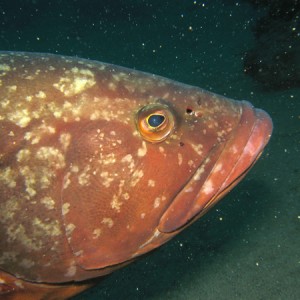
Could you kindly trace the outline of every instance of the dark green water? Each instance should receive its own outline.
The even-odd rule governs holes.
[[[286,6],[278,6],[276,15],[270,13],[270,6],[253,6],[247,1],[132,1],[95,0],[61,1],[15,1],[1,0],[0,5],[0,50],[11,50],[49,52],[84,57],[112,63],[154,73],[216,92],[235,99],[246,99],[269,112],[274,121],[274,132],[270,143],[260,160],[248,175],[226,198],[204,217],[163,247],[133,264],[113,274],[96,287],[73,299],[79,300],[94,299],[112,300],[118,299],[300,299],[300,83],[300,57],[299,14],[291,15],[289,8],[293,5],[299,10],[298,1],[288,1]],[[246,65],[253,70],[245,74],[245,53],[252,53],[253,65]],[[257,28],[257,22],[262,22],[261,32]]]

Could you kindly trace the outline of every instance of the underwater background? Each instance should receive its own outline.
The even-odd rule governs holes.
[[[186,0],[154,1],[122,0],[67,0],[63,1],[25,0],[0,0],[0,50],[46,52],[83,57],[116,64],[160,75],[218,93],[234,99],[245,99],[270,113],[274,123],[274,131],[270,142],[261,158],[243,181],[206,215],[158,250],[107,277],[95,287],[77,296],[73,300],[154,299],[300,299],[300,1],[294,0],[283,1],[245,0],[241,1],[219,0],[196,1]]]

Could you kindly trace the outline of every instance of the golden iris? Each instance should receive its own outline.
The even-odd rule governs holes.
[[[144,107],[138,112],[137,119],[137,127],[140,133],[144,139],[150,142],[155,143],[163,141],[167,138],[174,128],[174,117],[168,106],[161,104],[152,104]]]

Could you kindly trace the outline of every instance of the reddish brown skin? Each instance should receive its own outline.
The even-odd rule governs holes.
[[[0,282],[0,299],[64,299],[76,294],[94,284],[90,280],[110,273],[166,242],[201,216],[241,180],[260,155],[271,135],[272,123],[268,115],[261,110],[255,109],[247,102],[234,101],[194,87],[153,75],[99,62],[47,54],[12,52],[0,52]],[[142,136],[138,121],[142,110],[153,106],[165,111],[174,122],[165,138],[158,143]]]

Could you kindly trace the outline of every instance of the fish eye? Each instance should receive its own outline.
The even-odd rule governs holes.
[[[136,120],[137,128],[143,138],[148,141],[153,143],[157,143],[162,141],[167,138],[174,128],[174,117],[172,113],[169,108],[165,105],[159,104],[151,104],[153,105],[148,105],[139,110],[137,116]]]
[[[164,115],[160,114],[156,114],[158,113],[150,115],[147,119],[147,122],[149,126],[150,127],[155,128],[159,128],[157,127],[162,126],[165,120],[166,119]]]

